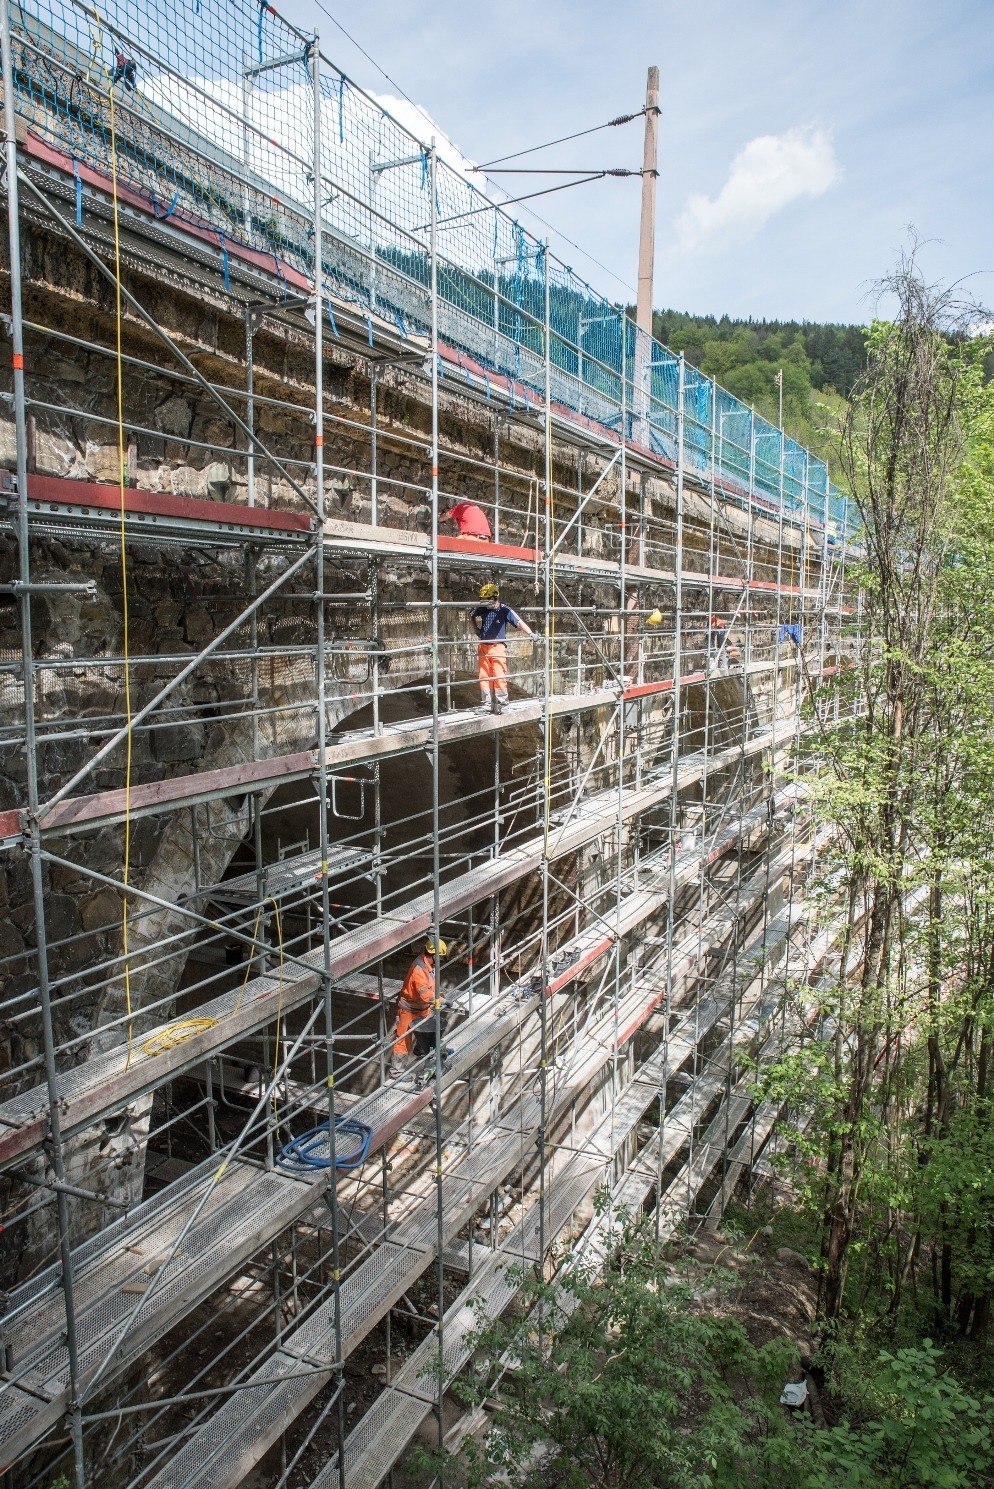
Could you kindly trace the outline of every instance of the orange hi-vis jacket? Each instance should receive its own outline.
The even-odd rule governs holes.
[[[395,1056],[400,1057],[411,1054],[412,1037],[411,1026],[426,1017],[431,1010],[435,996],[436,980],[434,963],[423,953],[411,964],[398,997],[398,1013],[394,1049]]]
[[[406,1008],[410,1011],[423,1014],[430,1010],[435,994],[436,979],[433,961],[423,953],[411,964],[399,995],[399,1008]]]

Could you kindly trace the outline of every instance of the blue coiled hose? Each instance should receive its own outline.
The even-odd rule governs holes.
[[[327,1121],[288,1141],[280,1151],[277,1161],[281,1166],[301,1170],[322,1170],[330,1168],[329,1137],[329,1125]],[[336,1169],[348,1170],[360,1167],[366,1160],[373,1133],[372,1127],[350,1118],[342,1117],[335,1120],[336,1145]],[[348,1150],[343,1154],[339,1148],[339,1138],[355,1139],[359,1145],[343,1144]]]

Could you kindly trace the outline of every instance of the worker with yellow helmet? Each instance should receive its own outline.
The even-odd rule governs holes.
[[[436,952],[435,938],[429,936],[408,970],[398,998],[397,1017],[390,1071],[391,1077],[400,1077],[412,1053],[418,1059],[423,1058],[435,1049],[436,960],[447,955],[447,944],[439,938]]]
[[[510,607],[501,603],[498,584],[487,582],[479,591],[480,600],[485,602],[471,612],[470,619],[478,637],[478,674],[481,696],[480,713],[502,714],[508,702],[508,682],[506,629],[509,624],[530,638],[535,633]]]

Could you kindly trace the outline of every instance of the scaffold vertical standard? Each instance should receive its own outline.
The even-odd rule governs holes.
[[[468,1430],[449,1387],[470,1358],[472,1303],[495,1314],[513,1303],[522,1259],[551,1277],[564,1253],[602,1256],[618,1213],[649,1210],[662,1240],[684,1221],[715,1223],[776,1132],[779,1104],[754,1099],[754,1067],[819,1034],[817,985],[834,967],[836,930],[805,780],[819,721],[847,706],[834,681],[861,644],[849,508],[822,464],[599,296],[463,172],[408,132],[274,8],[237,0],[199,0],[195,15],[154,0],[43,0],[13,8],[0,0],[10,360],[0,391],[0,825],[2,884],[0,1460],[6,1484],[221,1489],[244,1482],[376,1489],[427,1419],[442,1450]],[[473,612],[489,585],[507,606],[508,706],[481,713]],[[428,941],[435,949],[432,1006],[411,1037],[396,1025],[402,978]],[[490,537],[446,526],[469,503]]]

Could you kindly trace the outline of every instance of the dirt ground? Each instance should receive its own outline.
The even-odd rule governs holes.
[[[750,1236],[733,1239],[725,1231],[699,1231],[695,1236],[675,1244],[671,1251],[680,1279],[692,1287],[702,1309],[740,1322],[752,1344],[758,1347],[775,1338],[790,1338],[796,1345],[800,1356],[812,1355],[816,1344],[812,1334],[816,1303],[817,1278],[802,1254],[777,1244],[768,1225]]]

